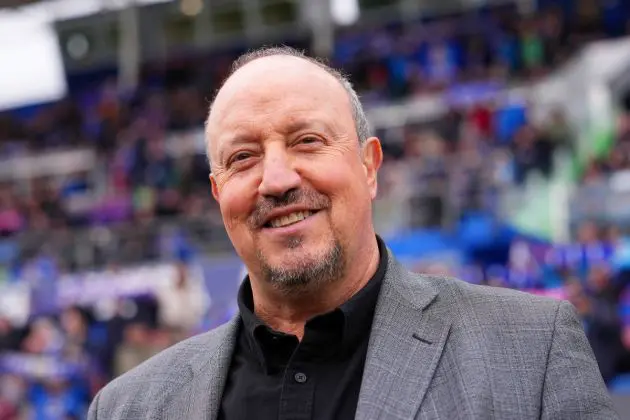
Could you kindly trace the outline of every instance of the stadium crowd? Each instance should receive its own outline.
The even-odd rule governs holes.
[[[108,380],[124,372],[164,348],[201,329],[212,302],[189,263],[199,251],[194,244],[222,240],[220,216],[209,192],[201,132],[208,105],[207,100],[229,69],[231,54],[176,63],[164,75],[147,68],[142,86],[134,92],[119,92],[114,77],[83,84],[64,102],[0,114],[0,163],[18,159],[43,157],[73,149],[88,149],[95,154],[94,166],[74,170],[70,167],[31,177],[7,175],[0,186],[0,285],[38,281],[39,300],[51,299],[55,278],[67,273],[97,269],[115,273],[126,265],[150,261],[178,261],[163,281],[164,287],[152,295],[126,297],[90,306],[66,305],[57,312],[43,310],[23,326],[0,314],[0,420],[19,418],[52,419],[83,419],[90,398]],[[468,15],[403,26],[340,30],[332,62],[349,72],[368,107],[430,93],[450,94],[456,86],[473,83],[483,87],[535,80],[559,65],[587,41],[626,34],[626,22],[575,20],[555,9],[523,19],[511,12]],[[501,190],[523,184],[532,171],[551,178],[556,150],[571,151],[573,133],[559,110],[542,125],[532,124],[526,104],[505,104],[485,97],[474,105],[453,100],[450,111],[438,118],[377,130],[384,143],[386,157],[381,178],[381,199],[405,190],[413,208],[409,228],[451,228],[468,212],[494,213]],[[624,259],[629,246],[622,230],[604,220],[579,220],[573,244],[528,244],[528,258],[513,257],[503,265],[482,266],[477,260],[460,268],[420,264],[419,270],[448,272],[472,281],[503,287],[547,291],[569,299],[579,310],[605,380],[611,384],[617,374],[630,371],[630,265]],[[630,168],[630,114],[621,115],[615,143],[608,157],[591,162],[585,170],[581,183],[600,182]],[[162,228],[166,220],[190,227],[185,232],[206,228],[197,242]],[[85,246],[98,250],[85,258]],[[514,254],[523,254],[517,243],[513,245]]]

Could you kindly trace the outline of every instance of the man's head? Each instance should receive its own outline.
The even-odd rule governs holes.
[[[207,122],[208,154],[212,167],[211,179],[213,195],[218,201],[227,231],[237,251],[247,266],[251,276],[287,293],[300,293],[343,277],[348,267],[375,238],[371,218],[371,202],[376,194],[376,174],[382,159],[379,140],[370,135],[361,105],[349,82],[340,73],[289,48],[260,49],[241,57],[235,63],[233,71],[215,97]]]

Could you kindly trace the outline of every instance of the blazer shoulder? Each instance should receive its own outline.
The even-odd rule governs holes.
[[[505,288],[471,284],[452,277],[442,276],[436,276],[418,275],[422,281],[428,282],[439,291],[438,297],[444,304],[461,308],[467,316],[492,317],[496,322],[525,321],[531,321],[547,323],[552,326],[559,308],[562,301],[553,298],[535,295],[531,293]]]
[[[110,403],[112,400],[133,398],[134,393],[139,392],[145,393],[149,390],[154,390],[159,393],[163,393],[168,388],[175,388],[184,384],[191,380],[196,370],[212,359],[221,345],[225,344],[229,337],[230,328],[235,326],[233,321],[207,332],[192,337],[182,341],[164,350],[107,384],[100,392],[99,405]]]

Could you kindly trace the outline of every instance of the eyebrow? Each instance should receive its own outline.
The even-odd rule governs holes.
[[[297,119],[288,124],[286,128],[283,130],[285,135],[291,134],[307,129],[313,129],[326,132],[327,134],[332,135],[334,132],[330,126],[326,123],[320,120],[308,119]]]
[[[259,143],[256,139],[250,135],[242,134],[236,134],[230,138],[225,140],[226,147],[222,148],[219,152],[219,162],[223,162],[225,153],[226,153],[226,149],[228,150],[237,146],[241,145]]]

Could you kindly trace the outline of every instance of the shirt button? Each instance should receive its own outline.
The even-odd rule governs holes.
[[[301,372],[299,372],[294,375],[294,377],[295,381],[299,383],[305,383],[307,380],[307,375]]]

